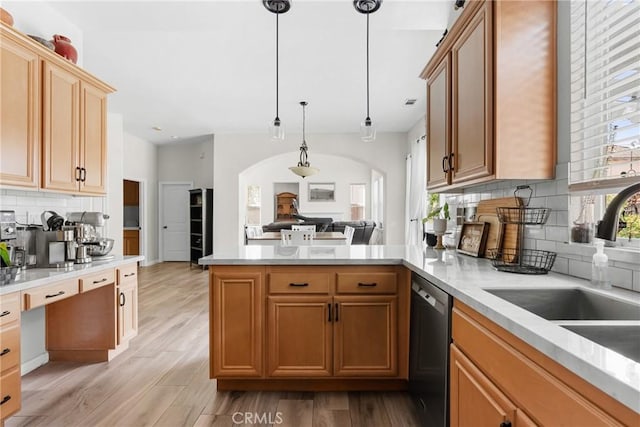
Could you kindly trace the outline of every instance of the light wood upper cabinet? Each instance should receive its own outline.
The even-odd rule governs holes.
[[[464,10],[421,74],[427,81],[427,189],[450,190],[493,180],[514,179],[550,179],[554,177],[556,158],[556,87],[555,80],[556,58],[555,47],[556,41],[555,2],[522,0],[493,2],[480,0],[467,3]]]
[[[78,67],[14,29],[0,23],[1,47],[2,113],[0,133],[2,154],[0,162],[0,184],[36,188],[75,194],[104,195],[107,172],[106,145],[106,98],[114,89]]]
[[[17,39],[9,37],[2,27],[2,40],[0,44],[0,63],[1,67],[0,78],[0,112],[0,153],[0,184],[37,188],[38,184],[40,132],[40,57]]]

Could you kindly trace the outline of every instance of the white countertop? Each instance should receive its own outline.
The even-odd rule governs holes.
[[[500,272],[494,269],[488,260],[457,254],[453,251],[437,251],[419,246],[389,245],[377,246],[354,245],[350,246],[306,246],[292,247],[270,246],[245,246],[229,248],[198,260],[201,265],[376,265],[402,264],[474,309],[633,410],[640,413],[640,364],[487,292],[482,289],[503,287],[507,288],[584,287],[593,288],[588,281],[574,277],[553,273],[546,275],[529,275]],[[640,304],[640,294],[615,288],[611,291],[597,291]]]
[[[106,268],[114,268],[121,265],[144,260],[144,256],[115,256],[113,259],[101,261],[97,260],[87,264],[74,264],[73,267],[67,269],[61,268],[34,268],[21,271],[15,281],[10,284],[0,286],[0,295],[11,293],[28,289],[51,283],[58,280],[63,280],[80,276],[85,274],[99,271]]]

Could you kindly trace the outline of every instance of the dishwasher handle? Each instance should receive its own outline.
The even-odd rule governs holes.
[[[413,292],[417,294],[420,298],[426,302],[435,309],[442,314],[445,314],[446,303],[439,300],[430,294],[417,284],[412,282],[412,288]]]

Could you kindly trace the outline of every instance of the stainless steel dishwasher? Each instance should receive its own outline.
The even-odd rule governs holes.
[[[445,427],[449,425],[449,345],[451,341],[451,314],[452,298],[444,291],[414,273],[412,279],[410,341],[409,389],[421,418],[421,425],[430,426]]]

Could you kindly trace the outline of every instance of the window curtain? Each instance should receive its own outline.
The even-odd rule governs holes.
[[[423,228],[421,219],[425,216],[424,209],[424,200],[426,184],[426,147],[425,136],[423,136],[411,144],[411,153],[407,156],[406,163],[406,169],[407,173],[406,178],[406,194],[405,211],[407,216],[407,220],[405,224],[405,240],[406,244],[421,244]]]

